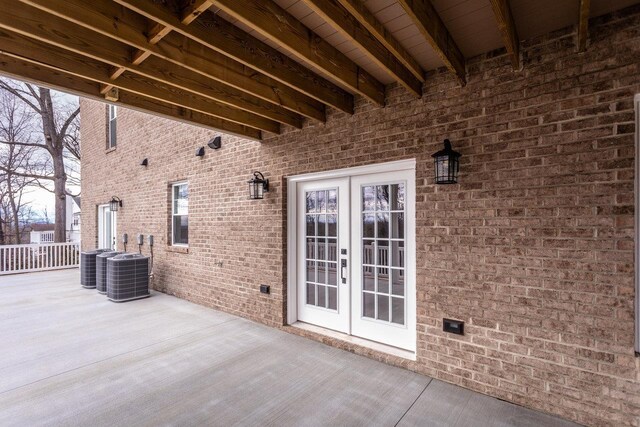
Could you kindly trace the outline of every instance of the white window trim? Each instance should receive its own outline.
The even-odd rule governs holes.
[[[189,185],[188,181],[178,181],[180,182],[175,182],[171,184],[171,242],[171,246],[182,247],[188,247],[190,244],[178,243],[174,243],[174,215],[175,217],[174,210],[174,191],[175,187],[183,185]],[[187,211],[187,217],[189,217],[189,213]]]
[[[635,263],[634,267],[635,275],[635,353],[640,356],[640,273],[639,269],[640,263],[640,212],[639,214],[640,206],[639,196],[640,194],[640,143],[640,94],[636,94],[634,98],[635,112],[635,184],[634,193],[635,203],[634,216],[635,230],[634,234],[635,238],[635,254],[634,259]]]
[[[116,127],[117,125],[117,106],[109,104],[108,107],[108,149],[116,148],[117,144],[117,127],[116,128],[116,134],[114,134],[112,140],[112,134],[111,130],[113,122],[116,122]],[[113,118],[111,114],[113,110]]]

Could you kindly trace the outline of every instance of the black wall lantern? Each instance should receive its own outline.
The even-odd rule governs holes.
[[[119,207],[122,207],[122,201],[119,197],[113,196],[110,202],[109,203],[111,212],[115,212],[118,211]]]
[[[222,137],[218,136],[212,139],[208,142],[208,146],[213,149],[220,149],[221,147],[221,138]]]
[[[148,160],[149,159],[145,158],[141,161],[140,165],[142,166],[146,166],[144,167],[148,166]]]
[[[253,175],[253,177],[249,182],[249,199],[263,199],[265,192],[269,191],[269,180],[264,178],[263,174],[257,170]]]
[[[459,168],[459,158],[461,154],[453,150],[449,139],[444,139],[444,149],[437,152],[432,155],[434,159],[435,169],[435,184],[453,184],[457,183],[457,179]]]
[[[196,151],[195,156],[198,157],[203,157],[205,153],[205,148],[203,147],[199,147]]]

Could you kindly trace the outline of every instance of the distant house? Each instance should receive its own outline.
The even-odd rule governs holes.
[[[78,196],[66,197],[67,204],[66,209],[66,219],[65,223],[66,237],[66,242],[80,242],[81,233],[80,228],[80,197]],[[28,241],[31,243],[50,243],[54,242],[54,238],[55,224],[50,224],[35,223],[28,225],[25,229],[25,233],[28,232],[30,236]]]

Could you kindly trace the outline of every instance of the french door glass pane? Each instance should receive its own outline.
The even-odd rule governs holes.
[[[377,297],[378,300],[377,311],[378,312],[377,317],[378,320],[382,320],[389,321],[389,297],[386,295],[382,295],[378,294]]]
[[[389,268],[377,268],[377,291],[380,293],[389,294]]]
[[[392,297],[392,317],[391,322],[399,324],[404,324],[404,298],[400,298]]]
[[[375,293],[363,292],[363,317],[375,318]]]
[[[337,310],[337,288],[335,287],[328,287],[328,308],[333,310]]]
[[[337,213],[337,190],[328,190],[327,195],[327,213]]]
[[[405,195],[404,184],[395,184],[391,186],[391,192],[390,196],[391,202],[391,210],[398,211],[404,211]]]
[[[367,291],[375,291],[375,275],[374,271],[375,267],[371,266],[363,266],[363,289]]]
[[[377,186],[377,191],[376,210],[381,211],[389,211],[389,186]]]
[[[316,215],[317,221],[317,235],[320,236],[325,236],[326,224],[326,215]]]
[[[404,296],[404,291],[405,287],[404,280],[404,270],[398,269],[391,269],[392,294],[402,296]]]
[[[337,215],[333,214],[327,216],[326,224],[327,228],[327,236],[334,237],[338,236],[337,235]]]
[[[365,186],[361,187],[362,207],[362,317],[403,325],[405,324],[405,282],[404,278],[405,264],[405,183],[393,183],[387,185]]]
[[[337,214],[337,190],[321,190],[319,191],[307,191],[305,197],[306,201],[305,208],[306,240],[307,244],[306,253],[307,264],[306,287],[306,304],[336,310],[338,305],[337,298],[338,250],[337,237],[338,233]]]

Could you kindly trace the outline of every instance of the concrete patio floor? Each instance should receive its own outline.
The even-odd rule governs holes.
[[[569,426],[574,424],[315,342],[157,292],[151,298],[120,304],[112,303],[95,291],[81,288],[77,269],[0,277],[0,425],[92,425],[187,425],[306,426],[321,425],[344,426],[389,426],[402,425],[441,426]]]

